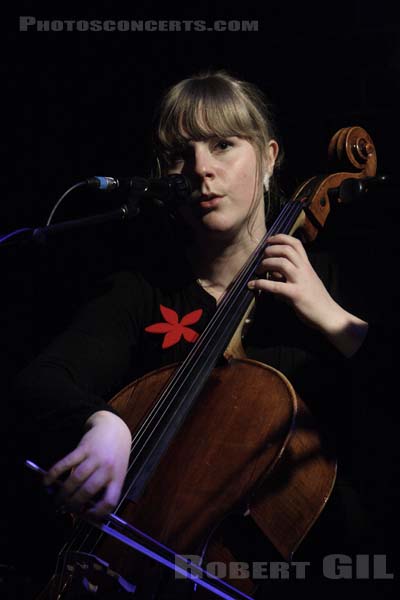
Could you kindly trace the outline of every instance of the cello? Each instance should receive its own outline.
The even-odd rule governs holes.
[[[370,136],[359,126],[338,131],[330,142],[328,153],[331,160],[342,167],[342,172],[310,179],[300,186],[229,287],[212,318],[183,363],[149,373],[125,387],[109,402],[132,431],[132,455],[120,503],[114,514],[180,554],[201,555],[204,564],[210,561],[235,561],[233,551],[213,535],[226,515],[234,511],[247,515],[285,560],[290,560],[325,506],[334,485],[336,470],[335,458],[319,432],[316,422],[286,377],[274,368],[247,358],[241,342],[243,327],[250,318],[254,303],[254,294],[246,287],[261,259],[269,237],[278,233],[299,233],[305,242],[313,241],[326,222],[332,201],[343,202],[342,184],[348,180],[362,181],[376,175],[376,152]],[[129,546],[98,532],[91,524],[79,522],[73,536],[60,555],[58,571],[39,598],[68,598],[78,597],[79,588],[108,598],[120,593],[135,596],[137,583],[140,598],[152,597],[155,572],[139,554],[133,554]],[[245,594],[254,594],[256,583],[250,579],[240,579],[232,584]],[[100,583],[96,579],[96,571],[102,575]]]

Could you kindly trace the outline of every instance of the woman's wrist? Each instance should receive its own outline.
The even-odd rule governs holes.
[[[346,357],[349,358],[357,352],[363,343],[368,331],[368,323],[356,316],[350,313],[338,305],[335,311],[328,320],[321,331],[334,347]]]
[[[117,420],[123,422],[127,426],[123,420],[117,415],[114,412],[102,409],[91,414],[88,418],[85,423],[85,428],[88,429],[102,422]]]

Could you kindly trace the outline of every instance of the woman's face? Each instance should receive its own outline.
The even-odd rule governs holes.
[[[256,197],[255,213],[251,220],[253,225],[251,234],[257,237],[265,232],[264,206],[262,200],[262,190],[257,177],[257,157],[253,145],[247,140],[235,136],[222,139],[212,137],[205,140],[188,140],[186,145],[169,170],[168,173],[181,173],[190,179],[194,192],[194,197],[198,198],[198,202],[182,208],[180,213],[197,234],[223,238],[234,238],[248,231],[249,212]]]

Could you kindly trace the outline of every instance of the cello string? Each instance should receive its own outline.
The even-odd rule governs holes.
[[[147,417],[135,435],[131,447],[131,455],[138,447],[143,437],[147,432],[147,440],[157,429],[157,427],[187,380],[197,368],[198,364],[201,359],[201,354],[204,353],[212,342],[212,338],[215,334],[214,327],[214,322],[221,319],[221,312],[223,316],[222,325],[228,316],[225,307],[219,308],[213,317],[200,338],[202,343],[197,346],[196,353],[192,351],[186,360],[186,366],[191,360],[191,363],[184,373],[183,380],[177,385],[176,380],[177,376],[173,377],[174,381],[168,383],[161,395],[159,400],[154,408]],[[257,255],[260,248],[264,248],[268,238],[278,230],[286,229],[288,225],[293,220],[293,216],[298,210],[297,206],[292,202],[285,207],[268,233],[261,240],[254,254]],[[243,287],[244,282],[251,271],[254,270],[256,258],[245,264],[241,271],[235,280],[230,291],[225,297],[225,304],[230,299],[234,303]],[[132,470],[139,460],[145,448],[144,443],[135,456],[134,460],[130,463],[127,474]],[[119,506],[124,501],[126,496],[120,499]],[[90,535],[90,531],[85,537],[85,540]],[[86,541],[82,540],[81,545]],[[152,430],[148,432],[151,426]],[[82,523],[82,529],[85,527]],[[154,421],[158,418],[158,422]]]
[[[291,202],[286,205],[270,230],[263,238],[254,252],[255,258],[246,263],[236,278],[229,293],[224,296],[225,304],[230,300],[234,303],[242,289],[244,284],[249,275],[254,269],[259,259],[256,260],[258,252],[263,250],[268,238],[275,233],[276,229],[284,230],[289,226],[293,226],[293,215],[302,210],[302,205],[297,202]],[[164,411],[158,422],[153,429],[153,433],[157,426],[174,400],[173,397],[167,407],[164,406],[165,396],[169,395],[176,386],[176,378],[180,375],[177,372],[176,375],[168,382],[161,395],[159,400],[156,405],[144,421],[141,428],[137,431],[132,444],[132,452],[135,450],[144,434],[146,429],[151,425],[151,421],[164,409]],[[217,311],[220,314],[215,314],[201,336],[204,348],[200,349],[201,344],[197,345],[196,349],[198,354],[204,352],[210,342],[207,337],[210,330],[214,330],[213,322],[216,317],[221,320],[221,302]],[[196,355],[193,360],[193,365],[190,367],[189,372],[184,374],[185,379],[181,383],[176,393],[178,393],[191,373],[196,368],[198,360]],[[189,363],[190,355],[186,359]]]
[[[176,382],[170,380],[165,387],[159,400],[154,408],[143,423],[143,427],[138,430],[132,445],[132,451],[135,449],[140,440],[140,436],[144,433],[144,429],[148,428],[151,420],[163,407],[163,396],[170,393],[170,389],[173,389]],[[278,218],[276,224],[275,222],[276,227],[271,228],[271,230],[261,241],[258,248],[262,246],[262,250],[268,238],[274,233],[273,229],[280,227],[284,230],[291,223],[292,219],[290,218],[299,208],[299,206],[292,206],[296,203],[292,202],[290,208],[290,214],[286,215],[287,210],[281,219]],[[231,301],[233,296],[233,303],[236,299],[238,294],[243,288],[243,282],[251,271],[255,269],[254,261],[251,261],[249,265],[246,264],[239,275],[235,280],[235,285],[236,289],[233,287],[229,294]],[[208,332],[207,329],[213,329],[213,318],[201,336],[206,348],[209,342],[206,338]],[[189,377],[196,366],[196,356],[193,365],[187,374]],[[221,306],[222,302],[219,306],[219,313],[218,317],[220,321]],[[204,350],[199,350],[200,343],[196,348],[200,354]],[[178,390],[178,393],[185,381],[185,379]],[[164,412],[161,418],[165,415],[165,409]],[[257,250],[253,253],[257,255]],[[175,376],[179,376],[177,372]],[[189,362],[189,355],[187,359]]]
[[[241,269],[232,284],[232,288],[225,295],[217,310],[203,332],[199,339],[199,344],[196,344],[178,371],[167,384],[154,408],[150,412],[134,436],[131,447],[131,455],[138,446],[146,431],[153,423],[153,428],[146,439],[153,435],[166,412],[173,402],[187,379],[196,368],[201,358],[201,354],[209,347],[215,334],[214,324],[216,320],[220,320],[222,312],[223,322],[228,316],[225,306],[229,301],[232,305],[236,301],[256,266],[258,253],[263,250],[269,237],[279,230],[285,230],[294,223],[293,217],[300,212],[297,202],[289,202],[283,209],[269,231],[263,237],[253,254],[252,258]],[[73,546],[74,542],[78,542],[80,550],[90,537],[90,530],[85,534],[85,525],[82,521],[69,545],[69,549]],[[127,469],[127,475],[136,464],[145,448],[144,443]],[[177,389],[176,379],[181,375],[184,371],[183,380]],[[121,497],[115,512],[117,512],[124,501],[127,494]],[[186,371],[182,367],[191,361],[192,363]],[[103,534],[99,534],[93,546],[94,548]],[[78,537],[84,534],[84,538],[79,541]],[[154,424],[158,415],[158,422]]]
[[[161,405],[163,401],[162,396],[170,393],[170,390],[176,383],[170,380],[166,385],[158,402],[156,405],[144,421],[141,427],[136,433],[132,446],[132,451],[134,450],[138,442],[143,429],[147,427],[148,423],[153,417],[162,407]],[[230,292],[230,298],[231,300],[233,295],[233,301],[236,299],[237,289],[241,290],[243,286],[243,279],[247,277],[247,271],[252,271],[254,267],[252,263],[244,272],[239,274],[235,280],[235,285]],[[209,330],[214,330],[214,325],[215,317],[220,318],[222,302],[218,308],[219,314],[214,316],[208,324],[201,337],[203,344],[207,347],[208,342],[207,337]],[[268,235],[264,236],[256,250],[253,254],[257,254],[259,246],[264,246],[267,238],[273,234],[271,230]],[[200,342],[195,349],[199,352],[204,352],[200,348]],[[283,218],[283,223],[277,223],[277,227],[285,224],[285,219]],[[196,359],[194,359],[194,364],[191,370],[197,366],[196,363]],[[189,354],[186,360],[189,362],[191,358]],[[179,372],[176,372],[174,378],[179,376]],[[224,299],[227,299],[228,294],[226,294]],[[291,212],[295,212],[293,209]],[[287,221],[291,219],[286,219]],[[191,371],[189,373],[191,376]]]

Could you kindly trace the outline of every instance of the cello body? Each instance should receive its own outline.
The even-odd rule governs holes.
[[[273,368],[249,359],[232,359],[214,369],[193,410],[156,468],[143,494],[137,499],[125,498],[118,511],[119,516],[180,554],[202,556],[205,567],[210,560],[227,563],[242,559],[218,535],[218,525],[231,513],[246,515],[273,544],[284,559],[288,561],[324,507],[335,481],[336,463],[332,450],[324,445],[313,418],[285,376]],[[81,555],[89,553],[112,566],[112,570],[137,587],[138,598],[146,598],[147,591],[160,577],[159,566],[115,540],[103,536],[92,551],[92,537],[84,538],[78,544]],[[175,367],[168,367],[146,375],[126,387],[111,400],[111,404],[126,421],[134,437],[159,394],[173,374]],[[41,599],[58,597],[55,590],[62,588],[64,599],[79,597],[68,567],[69,577],[62,573],[55,577]],[[251,578],[237,579],[228,579],[232,585],[250,595],[257,589]],[[91,584],[107,590],[110,582],[96,583],[95,572],[90,579]],[[195,597],[210,598],[215,596],[199,590]],[[173,593],[178,594],[183,582],[179,580]]]

